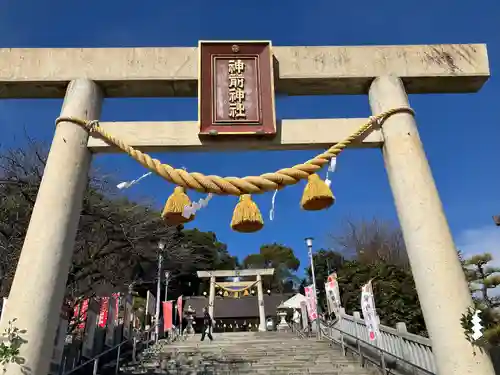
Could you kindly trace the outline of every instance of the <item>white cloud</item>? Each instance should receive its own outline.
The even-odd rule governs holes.
[[[494,259],[493,263],[500,266],[500,228],[496,226],[492,223],[492,225],[466,230],[460,233],[456,239],[457,248],[467,257],[478,254],[487,253],[485,252],[491,253]]]

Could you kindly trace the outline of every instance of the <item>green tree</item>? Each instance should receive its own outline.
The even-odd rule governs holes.
[[[372,278],[377,311],[382,323],[393,327],[397,321],[406,323],[409,331],[418,334],[427,334],[413,279],[400,227],[390,222],[373,219],[374,220],[345,221],[339,232],[330,235],[332,251],[321,251],[314,255],[315,263],[316,282],[318,286],[320,306],[325,307],[324,283],[328,274],[328,266],[326,259],[335,264],[335,269],[337,273],[342,304],[348,313],[361,310],[360,303],[361,287]],[[310,279],[311,273],[309,267],[306,272]]]
[[[422,335],[427,335],[425,324],[418,299],[412,274],[399,266],[382,262],[374,262],[370,264],[363,264],[357,261],[349,261],[344,263],[342,267],[337,273],[342,305],[350,315],[354,311],[360,311],[360,298],[362,286],[372,279],[376,309],[382,325],[394,326],[396,322],[404,322],[410,332]]]
[[[237,257],[230,255],[227,249],[227,245],[218,241],[216,234],[212,232],[203,232],[196,229],[182,230],[182,238],[181,245],[192,250],[196,253],[198,260],[195,262],[186,262],[183,264],[174,264],[175,267],[170,269],[172,273],[172,281],[169,285],[169,295],[176,297],[179,295],[198,295],[208,290],[208,281],[199,279],[197,275],[197,271],[204,270],[231,270],[239,268],[239,262]]]
[[[237,257],[230,255],[227,248],[227,245],[219,241],[218,240],[216,234],[212,232],[202,232],[197,229],[183,230],[184,241],[191,246],[196,246],[197,252],[204,255],[204,266],[209,266],[213,269],[231,270],[239,267],[239,263]]]
[[[327,308],[326,296],[324,292],[325,283],[329,275],[333,272],[338,272],[342,267],[345,261],[343,257],[340,253],[330,250],[322,249],[313,254],[315,272],[315,279],[318,292],[318,303],[325,312]],[[312,275],[311,268],[309,265],[306,269],[306,274],[309,278],[303,283],[312,283]]]
[[[259,253],[248,255],[243,261],[243,268],[249,269],[262,268],[274,268],[275,272],[272,278],[264,278],[264,285],[271,290],[280,293],[291,292],[300,281],[295,274],[300,265],[300,260],[296,257],[292,248],[280,244],[275,243],[271,244],[266,244],[261,246]]]
[[[483,254],[475,255],[465,260],[463,264],[464,264],[466,272],[466,277],[469,283],[471,291],[475,293],[479,292],[478,300],[482,301],[487,307],[494,308],[500,306],[500,302],[498,296],[491,297],[489,292],[495,289],[500,285],[500,268],[487,265],[493,260],[492,254],[487,253]]]
[[[500,268],[489,265],[493,260],[491,253],[478,254],[466,259],[463,258],[463,254],[458,253],[473,297],[475,308],[481,309],[482,324],[484,328],[482,341],[481,339],[479,344],[490,345],[500,345],[500,314],[496,311],[500,304],[500,296],[491,294],[500,284]]]

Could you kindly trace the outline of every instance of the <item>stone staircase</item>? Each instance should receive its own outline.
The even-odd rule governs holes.
[[[196,335],[185,341],[169,344],[162,342],[143,353],[139,359],[139,363],[133,366],[125,366],[121,369],[122,373],[128,375],[144,374],[207,375],[252,374],[297,375],[309,374],[324,375],[367,375],[380,374],[374,369],[360,367],[359,362],[354,358],[342,355],[340,348],[330,346],[328,342],[312,339],[300,339],[291,333],[263,332],[239,332],[233,333],[214,334],[214,341],[200,342],[200,336]]]

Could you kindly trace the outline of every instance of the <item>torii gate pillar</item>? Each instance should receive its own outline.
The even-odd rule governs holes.
[[[209,308],[208,306],[210,316],[214,319],[214,312],[215,292],[215,287],[216,277],[211,275],[210,280],[209,299]]]
[[[490,375],[495,373],[488,355],[477,350],[475,355],[470,343],[464,339],[464,330],[461,326],[461,317],[472,304],[472,300],[436,187],[418,132],[414,117],[410,114],[402,113],[389,117],[382,127],[384,141],[383,154],[385,164],[404,238],[421,306],[435,355],[438,374],[465,374]],[[384,76],[374,80],[369,91],[370,106],[374,115],[392,108],[409,106],[408,100],[402,80],[394,76]]]
[[[264,298],[262,282],[262,278],[260,274],[257,274],[257,292],[258,296],[259,312],[259,331],[263,332],[266,331],[266,316],[265,311]]]
[[[47,375],[52,355],[54,339],[60,315],[54,312],[60,311],[73,252],[83,198],[87,183],[91,160],[91,154],[87,147],[89,135],[87,131],[77,125],[62,121],[56,129],[26,236],[9,296],[8,306],[5,310],[3,329],[8,321],[17,318],[15,325],[27,331],[27,342],[20,347],[20,356],[26,360],[23,365],[13,364],[6,365],[8,375],[34,374]],[[102,99],[101,89],[92,81],[87,79],[78,79],[69,83],[61,112],[61,116],[72,116],[90,119],[98,119],[100,115]]]

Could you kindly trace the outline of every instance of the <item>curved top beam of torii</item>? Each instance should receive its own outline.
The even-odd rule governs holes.
[[[486,44],[439,44],[432,45],[376,46],[274,46],[272,50],[275,62],[274,76],[276,92],[291,95],[367,94],[370,84],[374,78],[390,74],[399,76],[404,83],[407,93],[436,93],[475,92],[479,90],[490,75]],[[197,93],[198,67],[198,49],[194,47],[138,48],[0,48],[0,98],[64,98],[68,82],[77,78],[87,78],[96,82],[102,89],[106,97],[195,97]]]

